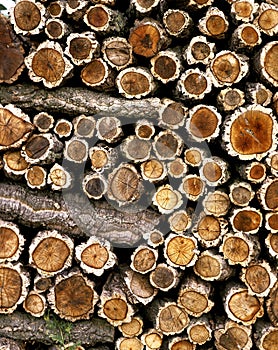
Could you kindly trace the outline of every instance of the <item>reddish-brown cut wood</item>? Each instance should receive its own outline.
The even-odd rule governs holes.
[[[118,338],[115,345],[117,350],[123,350],[127,349],[136,350],[143,350],[144,346],[140,339],[136,337],[129,338],[121,337],[119,338]]]
[[[94,58],[82,69],[81,74],[81,79],[84,84],[97,90],[104,91],[109,91],[114,89],[115,83],[115,74],[107,64],[102,58]]]
[[[232,48],[233,49],[237,51],[241,49],[247,51],[252,49],[256,46],[261,44],[262,43],[261,34],[258,28],[253,24],[248,23],[244,23],[236,28],[237,29],[233,32],[231,40]]]
[[[278,153],[277,151],[273,151],[272,153],[271,151],[266,159],[266,162],[269,167],[270,167],[270,172],[271,170],[272,175],[277,176],[278,176]]]
[[[190,147],[184,151],[184,162],[192,167],[198,167],[201,165],[202,161],[206,156],[206,153],[204,149],[196,147]]]
[[[189,174],[191,175],[186,175],[182,180],[182,182],[179,188],[180,192],[184,194],[185,194],[186,198],[187,198],[192,201],[198,201],[198,200],[203,194],[205,190],[205,184],[203,180],[197,175],[193,175]]]
[[[82,65],[90,62],[94,58],[98,57],[100,48],[98,41],[97,42],[94,32],[89,32],[75,33],[71,33],[67,38],[67,45],[65,50],[65,54],[70,57],[70,58],[75,65]]]
[[[181,285],[179,292],[178,301],[178,305],[184,308],[186,312],[190,315],[194,317],[199,317],[205,313],[207,313],[211,310],[214,305],[214,302],[210,300],[210,295],[212,291],[212,285],[209,283],[198,278],[194,275],[187,275]]]
[[[260,250],[260,246],[258,242],[258,237],[249,235],[242,233],[228,233],[223,237],[223,241],[219,249],[220,252],[223,253],[225,259],[227,259],[230,265],[234,265],[239,264],[244,267],[248,265],[252,259],[256,259],[258,257]]]
[[[276,282],[277,280],[276,274],[274,272],[271,268],[268,262],[264,261],[255,261],[250,263],[247,267],[242,269],[240,278],[245,284],[248,289],[248,294],[255,295],[259,297],[265,297],[269,295],[270,291]]]
[[[46,132],[46,133],[50,131],[53,128],[54,124],[54,120],[53,116],[45,112],[40,112],[34,116],[33,121],[34,126],[38,129],[38,131],[42,133]]]
[[[137,137],[141,139],[150,140],[154,134],[155,132],[155,128],[152,122],[144,119],[137,121],[135,127],[135,133]]]
[[[166,51],[161,51],[155,56],[151,58],[151,72],[155,78],[162,82],[162,83],[166,84],[179,78],[182,68],[180,55],[173,50],[164,50]]]
[[[275,350],[276,347],[278,342],[278,329],[277,327],[273,327],[269,322],[260,321],[256,323],[255,328],[254,336],[257,347],[260,350]]]
[[[164,130],[166,131],[162,131],[157,135],[155,136],[153,146],[155,152],[158,158],[158,159],[162,160],[171,159],[175,159],[175,157],[180,155],[182,150],[183,145],[183,141],[181,137],[176,133],[170,130]]]
[[[11,105],[4,106],[0,105],[0,150],[5,150],[11,148],[18,148],[23,142],[27,140],[31,132],[33,131],[34,127],[30,120],[29,116],[22,112],[22,110],[18,108]]]
[[[190,236],[174,234],[171,233],[166,239],[165,242],[164,252],[164,256],[167,262],[170,266],[177,267],[183,269],[187,267],[194,266],[198,258],[199,251],[198,250],[197,241],[194,237]]]
[[[273,94],[264,84],[260,83],[248,83],[246,87],[247,96],[250,102],[254,104],[259,104],[263,106],[267,106],[271,103]]]
[[[6,83],[10,84],[17,80],[21,74],[25,67],[24,62],[24,50],[21,42],[18,37],[15,36],[10,22],[4,15],[0,14],[0,68],[0,83]]]
[[[224,324],[217,324],[214,333],[215,341],[215,345],[218,350],[228,350],[233,349],[250,350],[253,344],[251,334],[252,330],[251,326],[246,326],[227,319]]]
[[[250,234],[254,234],[257,233],[262,225],[263,219],[263,217],[261,213],[258,209],[251,207],[247,206],[249,207],[239,208],[235,208],[231,213],[229,218],[230,220],[231,226],[234,232],[241,232]]]
[[[192,320],[187,328],[187,332],[189,341],[194,344],[198,345],[202,345],[211,340],[212,336],[212,324],[206,316],[202,316],[202,317],[195,320]]]
[[[96,237],[92,236],[88,240],[87,242],[82,243],[75,248],[75,254],[76,258],[80,263],[81,268],[87,273],[91,273],[97,276],[101,276],[106,270],[111,268],[115,264],[117,259],[115,254],[112,252],[110,243],[107,241],[103,242]]]
[[[143,332],[143,322],[142,318],[138,316],[133,316],[130,322],[124,323],[118,326],[118,328],[123,335],[124,337],[129,338],[137,337],[139,335]]]
[[[188,13],[180,9],[168,9],[163,15],[163,23],[168,34],[174,37],[181,38],[187,37],[188,36],[193,25],[193,22],[191,18]]]
[[[229,25],[229,23],[226,17],[223,12],[216,7],[210,7],[203,18],[202,17],[199,21],[198,27],[202,34],[218,39],[223,39],[224,36],[228,29]]]
[[[195,100],[199,100],[204,98],[206,94],[210,93],[212,88],[212,84],[206,73],[202,71],[197,68],[193,68],[185,71],[180,77],[177,83],[176,90],[175,92],[178,97],[185,100],[191,99]]]
[[[34,0],[26,0],[22,1],[18,1],[12,9],[10,13],[11,19],[14,29],[17,34],[30,35],[39,34],[45,23],[45,8],[42,4],[37,2]]]
[[[151,272],[149,278],[151,285],[159,290],[166,291],[167,291],[177,286],[177,285],[179,281],[179,275],[177,271],[172,267],[164,263],[162,263],[157,265],[155,269]]]
[[[240,0],[238,1],[233,1],[231,7],[231,14],[237,22],[252,22],[254,18],[254,15],[257,13],[259,6],[254,0]]]
[[[116,79],[116,83],[118,90],[120,94],[127,98],[138,98],[144,97],[153,92],[156,86],[152,75],[148,69],[144,67],[131,67],[123,70],[119,73]]]
[[[184,52],[184,57],[186,60],[189,65],[196,64],[198,63],[208,65],[213,58],[214,58],[215,52],[215,44],[208,41],[206,37],[204,36],[197,36],[193,38],[192,38],[188,46]]]
[[[230,188],[229,197],[231,201],[231,202],[237,206],[244,207],[248,205],[250,201],[254,198],[255,194],[250,184],[250,183],[245,182],[237,180],[230,185],[229,190]]]
[[[239,168],[239,172],[242,177],[250,182],[255,184],[263,182],[266,178],[267,172],[265,164],[259,162],[254,161],[250,163],[242,164]]]
[[[66,35],[68,31],[68,27],[67,26],[62,20],[54,18],[51,18],[47,20],[45,24],[45,32],[48,37],[53,40],[57,40],[62,38]]]
[[[274,286],[271,290],[267,300],[266,303],[267,309],[267,313],[272,324],[276,327],[278,327],[278,282],[276,282]]]
[[[25,63],[28,69],[28,73],[31,80],[35,82],[43,82],[44,86],[48,88],[53,88],[59,86],[62,82],[66,76],[68,76],[71,71],[73,67],[67,58],[64,57],[64,53],[62,48],[59,43],[51,41],[45,41],[38,46],[36,50],[29,54],[25,59]]]
[[[77,137],[73,137],[68,142],[67,140],[65,144],[64,155],[65,159],[66,159],[71,162],[78,163],[82,163],[87,160],[88,154],[88,143],[84,140],[82,139]]]
[[[174,337],[172,338],[171,338],[167,341],[168,345],[168,349],[173,350],[183,349],[190,350],[194,350],[196,349],[196,345],[191,342],[187,337]]]
[[[223,218],[219,218],[212,215],[206,215],[205,213],[201,213],[199,217],[197,222],[193,228],[192,233],[197,239],[203,247],[207,248],[211,247],[215,247],[219,245],[221,241],[223,236],[227,233],[228,229],[228,221]]]
[[[22,303],[26,297],[27,293],[27,289],[29,285],[29,276],[23,269],[20,263],[13,265],[10,263],[2,263],[0,266],[0,280],[1,284],[0,307],[0,314],[7,314],[11,313],[16,309],[18,305]]]
[[[54,311],[60,317],[73,322],[82,319],[89,319],[91,314],[94,312],[94,306],[98,300],[98,296],[94,289],[94,283],[78,271],[73,271],[63,275],[56,276],[55,285],[50,290],[48,297],[48,301],[51,307]]]
[[[47,12],[51,17],[58,18],[62,16],[65,7],[65,3],[63,1],[59,0],[57,1],[53,1],[49,4],[47,8]]]
[[[164,214],[168,214],[173,212],[174,210],[179,208],[182,204],[183,203],[181,194],[171,186],[167,184],[159,187],[153,196],[152,200],[153,204],[157,207],[160,213]]]
[[[0,220],[0,248],[1,246],[0,255],[0,263],[7,261],[14,261],[18,260],[23,249],[25,239],[20,232],[19,227],[14,223],[6,221]]]
[[[27,170],[25,173],[25,178],[28,186],[33,189],[41,189],[45,187],[46,186],[47,174],[46,170],[42,167],[37,165],[34,165],[27,169]]]
[[[55,125],[54,130],[54,131],[59,138],[66,138],[70,136],[72,131],[73,127],[72,123],[66,119],[58,119]]]
[[[156,54],[162,49],[166,48],[170,42],[166,35],[165,31],[159,22],[152,19],[145,18],[144,20],[139,22],[135,22],[135,27],[131,28],[129,38],[128,40],[132,47],[135,54],[145,57],[152,57]]]
[[[155,269],[158,256],[158,252],[155,250],[147,246],[144,246],[140,245],[139,247],[135,249],[135,250],[131,256],[131,263],[130,265],[131,269],[142,274],[145,274]]]
[[[189,318],[187,312],[183,308],[179,306],[174,302],[163,302],[161,306],[158,309],[157,316],[155,322],[156,328],[160,331],[165,335],[174,335],[183,332],[189,323]]]
[[[9,151],[4,153],[3,158],[3,165],[4,171],[6,176],[14,179],[18,179],[19,178],[26,173],[27,169],[30,165],[21,154],[21,150],[17,150],[15,151]]]
[[[125,283],[120,278],[119,274],[112,272],[109,276],[104,285],[102,291],[100,298],[100,303],[98,313],[99,316],[106,319],[108,322],[114,326],[118,326],[131,321],[134,313],[134,309],[127,300],[126,291],[127,293],[127,287]]]
[[[244,55],[240,55],[234,52],[227,50],[222,50],[224,51],[219,51],[211,62],[207,73],[213,84],[217,87],[230,86],[239,82],[246,76],[249,71],[248,57]]]
[[[241,106],[244,105],[245,101],[245,96],[244,92],[238,89],[234,88],[227,88],[222,90],[221,90],[217,97],[217,103],[220,109],[224,110],[225,111],[232,111]]]
[[[204,280],[209,281],[222,281],[228,279],[232,275],[233,271],[221,255],[217,254],[217,252],[212,250],[206,250],[200,254],[195,264],[193,269],[195,274]]]
[[[266,83],[271,84],[275,87],[278,87],[278,79],[277,60],[278,54],[277,56],[278,48],[278,41],[272,41],[268,43],[262,48],[258,57],[256,57],[256,61],[255,68],[256,66],[258,72],[262,78]]]
[[[278,231],[278,213],[274,212],[269,212],[271,213],[266,213],[265,218],[265,225],[266,229],[270,231],[272,233],[277,233]]]
[[[33,316],[35,317],[39,317],[43,316],[46,308],[46,300],[44,296],[34,291],[30,291],[26,297],[25,301],[24,299],[23,307],[25,311],[29,313]]]
[[[89,7],[84,16],[84,22],[94,31],[98,33],[107,35],[110,33],[119,33],[123,31],[126,25],[126,19],[122,13],[116,10],[110,8],[105,5],[101,4],[96,4],[96,5]]]
[[[187,116],[187,109],[181,102],[177,102],[173,100],[167,98],[163,98],[161,101],[162,106],[160,110],[159,111],[159,123],[162,127],[166,127],[170,129],[177,129],[182,126],[183,126]]]
[[[277,228],[275,233],[269,233],[266,239],[265,240],[265,244],[268,249],[270,256],[274,257],[274,258],[278,259],[278,237]],[[270,225],[267,222],[266,227]],[[272,214],[275,215],[277,214]]]
[[[266,34],[270,36],[273,36],[278,33],[278,21],[277,17],[278,15],[278,11],[277,6],[269,4],[263,3],[261,3],[259,8],[258,15],[254,21],[254,24],[258,26],[259,30]]]
[[[101,172],[103,170],[110,167],[112,165],[111,162],[111,154],[110,150],[104,147],[95,146],[89,149],[89,156],[91,163],[91,167],[93,171]]]
[[[263,303],[263,299],[249,294],[247,289],[239,285],[233,284],[229,284],[226,288],[224,299],[224,307],[228,317],[233,321],[238,322],[246,326],[254,324],[256,320],[264,315]]]
[[[200,105],[195,106],[189,110],[189,117],[186,122],[186,126],[189,133],[191,137],[195,140],[200,142],[203,141],[209,141],[215,138],[219,135],[220,129],[219,129],[222,118],[220,114],[214,106],[200,104]]]
[[[90,172],[84,176],[82,183],[82,188],[84,192],[88,198],[96,200],[99,199],[104,196],[107,191],[107,187],[108,188],[106,179],[100,174],[98,173],[92,173]]]
[[[278,179],[274,177],[267,177],[258,191],[257,195],[264,210],[277,211],[278,209],[278,199],[276,193],[277,193],[278,185]]]
[[[39,232],[33,240],[29,248],[29,262],[33,267],[37,269],[38,273],[44,277],[53,276],[71,266],[73,250],[74,246],[73,241],[67,236],[59,234],[56,230],[52,231],[43,231]]]
[[[226,119],[224,123],[224,128],[223,141],[225,142],[225,146],[229,154],[233,156],[237,156],[242,160],[249,160],[253,159],[260,160],[275,148],[276,142],[277,123],[273,115],[272,109],[263,107],[259,105],[252,105],[246,108],[241,108],[234,112],[234,113],[231,117]]]
[[[88,4],[88,1],[84,0],[67,0],[65,6],[66,12],[70,15],[71,15],[74,20],[80,20],[81,17],[83,17],[83,12],[86,8]]]

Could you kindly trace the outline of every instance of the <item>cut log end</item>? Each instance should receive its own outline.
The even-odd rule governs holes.
[[[173,303],[166,303],[159,311],[158,315],[157,316],[156,325],[159,331],[160,330],[163,334],[168,335],[178,334],[180,333],[187,327],[189,323],[189,319],[187,313],[180,307],[177,304]]]
[[[35,317],[39,317],[43,316],[44,313],[46,308],[46,301],[44,296],[33,291],[32,291],[30,292],[29,292],[25,300],[24,299],[23,308],[24,308],[26,312],[30,313],[31,315]]]
[[[119,330],[120,330],[124,337],[133,338],[131,337],[136,337],[142,333],[143,329],[143,322],[141,318],[137,316],[133,317],[132,317],[131,321],[127,323],[124,323],[118,326]]]

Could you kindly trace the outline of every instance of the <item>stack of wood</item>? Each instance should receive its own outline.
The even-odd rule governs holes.
[[[278,291],[277,270],[278,248],[278,152],[277,147],[278,117],[278,2],[273,0],[135,0],[47,1],[22,0],[16,2],[8,18],[0,15],[0,341],[0,349],[48,349],[189,350],[276,350],[278,342]]]

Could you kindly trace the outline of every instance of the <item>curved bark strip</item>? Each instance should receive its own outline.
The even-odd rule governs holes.
[[[10,315],[1,315],[0,320],[0,336],[11,338],[15,340],[22,340],[30,342],[40,342],[48,345],[53,344],[53,338],[59,336],[60,329],[51,327],[51,318],[49,322],[41,318],[37,318],[28,314],[19,312],[15,312]],[[80,321],[73,323],[70,332],[64,333],[65,339],[65,343],[68,343],[72,341],[76,342],[80,341],[82,344],[93,345],[99,342],[104,343],[112,343],[114,340],[114,328],[105,321],[98,318],[94,318],[87,321]],[[65,321],[58,320],[62,325]]]
[[[46,229],[55,229],[71,236],[95,236],[109,240],[113,244],[131,246],[137,243],[143,236],[146,231],[151,231],[158,222],[159,215],[150,210],[144,210],[137,213],[133,213],[125,211],[119,211],[106,202],[93,202],[85,201],[80,195],[71,193],[62,195],[57,193],[51,193],[46,191],[35,192],[22,185],[1,182],[0,185],[0,219],[4,219],[12,220],[29,227],[43,227]],[[67,203],[75,203],[70,208]]]
[[[5,105],[10,103],[27,110],[42,112],[62,113],[65,115],[75,116],[79,114],[86,114],[90,115],[94,114],[119,116],[137,119],[146,118],[158,117],[159,108],[163,108],[159,98],[152,98],[142,99],[138,101],[134,100],[130,101],[124,98],[118,97],[116,98],[103,93],[99,93],[80,87],[61,87],[51,91],[44,89],[32,84],[18,84],[15,86],[0,86],[1,103]]]

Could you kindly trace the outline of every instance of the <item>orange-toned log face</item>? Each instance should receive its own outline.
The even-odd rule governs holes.
[[[232,313],[237,319],[241,321],[246,322],[252,321],[260,310],[261,309],[261,305],[259,300],[257,297],[249,295],[247,291],[242,291],[233,295],[229,301],[229,308]]]
[[[32,69],[36,75],[43,78],[47,81],[51,82],[55,82],[61,79],[65,71],[65,62],[61,53],[53,49],[49,48],[42,48],[34,55],[32,63]]]
[[[219,81],[223,83],[227,83],[229,84],[235,82],[239,75],[240,71],[240,63],[236,56],[234,54],[230,53],[226,53],[217,57],[214,61],[211,68],[214,75],[217,79]]]
[[[160,34],[157,28],[154,26],[150,24],[145,24],[147,25],[142,25],[132,31],[129,37],[129,41],[133,48],[134,53],[146,57],[152,57],[158,52],[159,48]]]
[[[87,38],[78,37],[73,39],[72,39],[70,43],[69,50],[70,53],[74,58],[82,60],[82,59],[86,59],[89,55],[92,48],[92,45],[89,39]]]
[[[30,31],[34,29],[40,24],[41,16],[40,12],[37,6],[33,3],[29,1],[21,1],[15,6],[14,13],[15,18],[17,26],[21,29],[26,31]]]
[[[177,11],[170,13],[167,17],[165,21],[168,28],[171,33],[176,34],[180,32],[178,31],[181,31],[185,23],[185,18],[183,14],[180,12]]]
[[[262,153],[266,152],[271,148],[273,141],[272,137],[273,129],[273,121],[271,117],[267,114],[257,110],[251,110],[243,113],[232,123],[230,131],[230,139],[232,146],[235,151],[241,155],[253,155]]]
[[[18,301],[21,295],[22,289],[22,280],[18,272],[12,269],[5,267],[0,267],[0,284],[1,288],[0,299],[0,313],[2,309],[7,309],[13,307]]]
[[[257,43],[259,39],[258,33],[257,32],[254,28],[250,26],[246,26],[242,31],[241,35],[243,40],[249,45],[253,45]]]
[[[3,146],[5,147],[10,146],[17,142],[33,129],[32,124],[16,116],[8,110],[4,108],[0,108],[0,147]]]
[[[92,309],[93,305],[94,292],[91,287],[88,286],[85,281],[81,276],[73,276],[63,280],[55,286],[55,301],[56,307],[61,315],[67,317],[72,317],[81,318],[85,315]]]
[[[88,22],[93,26],[97,28],[99,28],[103,27],[107,24],[109,20],[109,16],[108,14],[103,8],[99,7],[92,7],[88,13]]]
[[[96,269],[101,269],[106,263],[109,257],[109,255],[107,249],[99,244],[100,243],[94,243],[83,250],[82,255],[81,253],[81,258],[84,263],[85,264]]]
[[[249,210],[243,210],[239,212],[238,212],[234,218],[233,223],[234,227],[239,231],[247,232],[258,229],[261,223],[261,217],[257,212]]]
[[[107,301],[106,301],[103,307],[103,311],[106,316],[110,319],[115,321],[119,321],[124,320],[127,314],[128,310],[127,303],[123,300],[119,298],[113,298]]]
[[[54,272],[58,271],[63,268],[65,263],[69,256],[70,251],[66,243],[60,239],[52,237],[49,237],[42,240],[38,245],[33,252],[32,256],[35,266],[41,270],[48,272]]]
[[[192,116],[190,122],[190,132],[195,136],[201,138],[210,137],[215,131],[217,127],[218,123],[218,119],[215,113],[209,109],[205,107],[202,107],[197,110]]]
[[[275,44],[268,50],[265,56],[264,68],[271,78],[273,78],[277,83],[278,81],[278,44]]]
[[[94,60],[93,60],[82,70],[81,75],[82,80],[83,80],[89,84],[93,84],[92,85],[100,83],[104,78],[105,76],[105,68],[104,64],[100,61],[96,59]]]
[[[225,349],[232,349],[230,350],[242,349],[244,348],[248,341],[249,337],[245,330],[241,328],[237,327],[230,327],[225,333],[220,336],[219,340],[219,344]]]
[[[12,257],[16,252],[19,246],[19,241],[18,237],[14,231],[12,229],[4,227],[0,227],[0,259],[4,259]]]
[[[207,81],[206,77],[200,74],[196,73],[190,73],[186,78],[184,82],[184,86],[186,90],[189,94],[196,95],[201,95],[206,90],[207,86]]]
[[[146,93],[149,90],[150,86],[149,82],[146,76],[140,73],[136,72],[128,72],[123,75],[123,76],[121,80],[121,86],[126,93],[130,95],[138,95]]]

